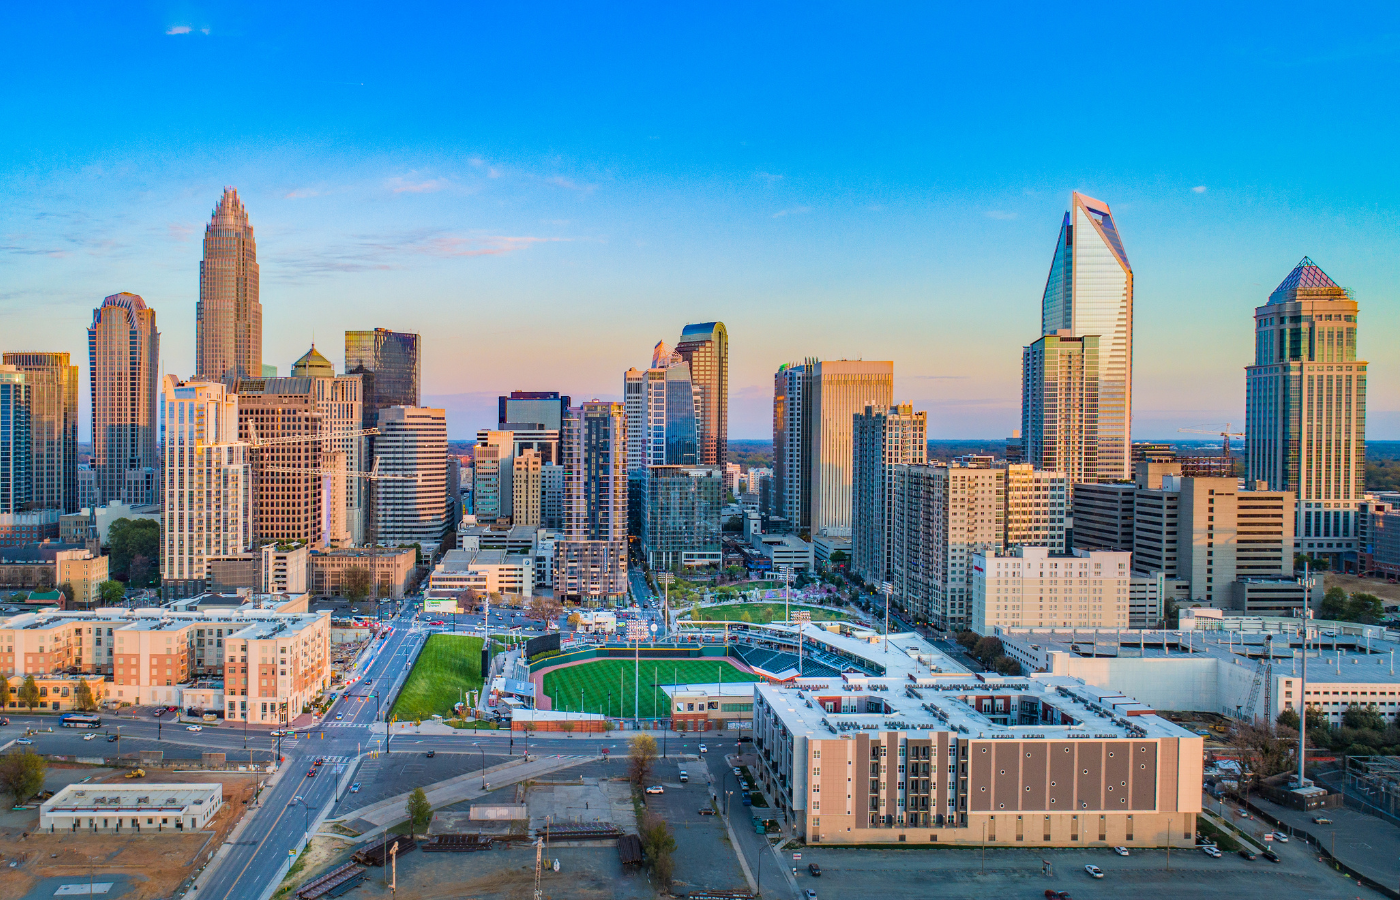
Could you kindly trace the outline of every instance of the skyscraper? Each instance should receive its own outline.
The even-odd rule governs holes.
[[[26,374],[9,365],[0,366],[0,516],[30,510],[33,489],[31,435],[31,401],[32,393]]]
[[[816,361],[807,367],[807,383],[803,388],[804,424],[810,435],[809,452],[810,502],[809,525],[812,534],[849,535],[851,526],[854,417],[868,406],[887,409],[892,405],[893,383],[893,361],[839,361]]]
[[[418,407],[420,400],[420,377],[419,334],[402,333],[376,327],[373,331],[346,331],[345,336],[345,373],[363,375],[365,428],[374,427],[381,410],[395,406]]]
[[[157,452],[157,396],[159,373],[159,334],[156,329],[156,315],[138,295],[124,292],[108,296],[94,313],[92,326],[88,330],[89,367],[92,424],[93,462],[99,504],[117,501],[138,505],[157,504],[160,495],[156,478],[140,478],[143,473],[159,474],[161,465]]]
[[[418,543],[426,557],[437,549],[450,526],[447,490],[447,433],[444,409],[395,406],[380,411],[375,445],[375,468],[379,476],[375,492],[376,539],[381,545],[394,546]]]
[[[564,472],[564,535],[555,545],[554,584],[556,596],[576,602],[597,602],[615,600],[627,594],[627,536],[628,482],[626,464],[626,419],[623,404],[593,400],[567,411],[561,435],[560,450]]]
[[[368,438],[360,433],[363,429],[363,375],[336,375],[332,364],[312,346],[291,368],[291,376],[312,378],[317,411],[321,414],[322,437],[322,470],[328,472],[344,465],[343,487],[326,483],[326,496],[338,498],[338,511],[333,504],[323,504],[324,536],[329,546],[359,545],[365,543],[367,482],[360,474],[366,466]]]
[[[891,571],[891,512],[894,466],[925,464],[927,459],[926,412],[914,412],[910,404],[884,408],[868,406],[854,418],[851,530],[852,544],[851,570],[868,582],[878,583],[888,578]]]
[[[1091,335],[1078,338],[1058,335],[1046,335],[1023,349],[1022,459],[1036,467],[1064,472],[1073,484],[1098,482],[1099,388],[1099,337]]]
[[[203,258],[200,269],[200,296],[196,312],[196,372],[199,379],[236,383],[238,379],[262,377],[262,309],[259,297],[259,274],[253,230],[246,211],[234,188],[226,187],[206,229]]]
[[[1246,443],[1249,481],[1264,481],[1270,490],[1292,492],[1297,497],[1296,542],[1298,552],[1326,556],[1339,565],[1345,553],[1357,550],[1357,506],[1364,492],[1366,384],[1367,362],[1357,359],[1358,303],[1306,256],[1271,294],[1266,304],[1256,308],[1256,364],[1247,367]]]
[[[323,457],[323,420],[316,398],[314,379],[309,377],[264,378],[240,380],[236,408],[240,440],[249,445],[248,458],[251,475],[253,534],[256,541],[295,541],[314,546],[323,542],[324,504],[322,477]]]
[[[1097,479],[1101,481],[1123,480],[1132,478],[1130,454],[1131,395],[1133,332],[1133,274],[1108,205],[1076,192],[1071,197],[1071,210],[1065,213],[1043,298],[1041,334],[1075,338],[1098,336],[1098,396]]]
[[[725,497],[719,471],[715,468],[672,465],[655,465],[648,468],[643,513],[642,550],[652,571],[668,571],[690,566],[719,566],[722,562],[720,511]]]
[[[810,527],[810,500],[809,453],[810,433],[806,428],[803,399],[808,367],[816,362],[810,359],[807,365],[782,364],[774,377],[773,443],[774,451],[773,500],[770,514],[785,519],[788,527],[797,532],[807,531]]]
[[[726,327],[720,321],[685,325],[675,351],[689,364],[690,377],[695,387],[696,404],[695,411],[699,465],[723,467],[727,462],[728,390],[728,340]]]
[[[672,351],[662,340],[654,348],[651,366],[648,370],[629,369],[624,375],[624,403],[627,415],[627,451],[629,472],[644,474],[647,467],[655,465],[697,465],[697,435],[696,392],[688,363],[678,352]]]
[[[24,372],[31,391],[32,502],[36,508],[58,509],[67,514],[79,510],[77,480],[78,387],[78,366],[70,365],[69,353],[23,353],[4,353],[2,362]]]
[[[570,398],[557,392],[517,391],[498,397],[498,427],[502,430],[525,430],[534,429],[559,431],[570,403]]]

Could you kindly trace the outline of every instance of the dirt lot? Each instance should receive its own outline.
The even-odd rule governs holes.
[[[221,782],[224,786],[224,806],[207,831],[195,833],[127,834],[35,834],[38,824],[37,806],[25,825],[0,829],[0,853],[6,865],[0,869],[0,897],[18,898],[26,895],[44,878],[70,878],[87,881],[91,861],[96,861],[95,875],[127,876],[133,887],[128,900],[151,900],[168,896],[218,848],[243,811],[256,786],[256,776],[241,774],[152,771],[145,783]],[[117,773],[92,783],[129,783]],[[9,861],[20,861],[19,868],[8,869]]]
[[[1337,585],[1349,593],[1354,592],[1369,593],[1379,597],[1388,608],[1400,605],[1400,584],[1391,584],[1381,579],[1360,578],[1353,575],[1345,575],[1328,572],[1324,574],[1324,586],[1327,590]]]

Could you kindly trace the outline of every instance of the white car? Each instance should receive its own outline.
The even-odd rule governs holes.
[[[1274,842],[1287,843],[1289,840],[1288,836],[1284,833],[1276,831],[1272,833]]]
[[[83,736],[83,741],[89,741],[94,739],[97,735],[90,733]]]
[[[15,741],[15,743],[23,745],[29,745],[33,744],[33,740],[26,738],[20,738]]]
[[[202,732],[202,726],[198,725],[190,725],[185,729],[190,732]]]
[[[1104,873],[1097,866],[1091,865],[1084,865],[1084,869],[1088,875],[1096,879],[1104,878]]]
[[[1130,856],[1129,852],[1127,848],[1122,846],[1116,846],[1112,848],[1115,853],[1120,856],[1125,857]]]
[[[1201,848],[1202,852],[1213,858],[1222,858],[1222,853],[1215,845],[1203,845]]]
[[[664,794],[664,788],[660,785],[653,785],[648,787],[644,790],[646,794]]]
[[[699,753],[707,753],[707,746],[702,742],[699,746]]]

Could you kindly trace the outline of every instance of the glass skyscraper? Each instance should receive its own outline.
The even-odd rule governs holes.
[[[727,330],[722,322],[689,324],[684,327],[676,350],[689,366],[690,377],[695,386],[695,407],[698,463],[702,465],[724,467],[727,462],[728,388],[728,345]]]
[[[106,297],[94,314],[88,337],[93,453],[92,467],[96,472],[98,503],[118,501],[147,506],[160,501],[155,475],[160,472],[161,462],[157,454],[157,391],[159,367],[159,334],[156,329],[156,315],[138,295],[123,292]]]
[[[381,410],[395,406],[418,407],[420,399],[420,376],[419,335],[377,328],[372,331],[346,331],[345,336],[345,374],[350,375],[364,375],[363,415],[366,428],[375,427]]]
[[[259,275],[253,231],[247,212],[234,188],[226,187],[206,229],[200,273],[200,296],[196,312],[196,370],[198,379],[236,384],[238,379],[262,377],[262,309],[259,298]]]
[[[1130,480],[1132,472],[1130,437],[1133,321],[1133,273],[1108,205],[1075,191],[1071,199],[1071,209],[1065,214],[1042,303],[1042,335],[1080,338],[1097,335],[1099,356],[1097,481]]]

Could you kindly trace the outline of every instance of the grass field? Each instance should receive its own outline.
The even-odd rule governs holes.
[[[460,635],[434,634],[429,637],[399,695],[391,712],[401,721],[426,719],[434,713],[448,716],[465,691],[481,689],[483,681],[480,669],[481,638]]]
[[[583,712],[608,714],[617,717],[630,718],[637,714],[634,710],[634,661],[607,659],[559,669],[546,673],[544,677],[544,692],[551,699],[555,710],[579,710],[581,701]],[[758,680],[757,676],[740,671],[726,659],[640,660],[640,717],[655,718],[666,710],[664,694],[651,686],[655,684],[715,682],[718,677],[727,683],[746,683]]]
[[[780,622],[784,621],[784,604],[779,603],[758,603],[736,604],[698,609],[692,612],[692,621],[739,621],[758,624],[769,624],[776,620]],[[845,621],[848,617],[838,612],[794,603],[790,607],[791,611],[806,610],[812,613],[812,621]]]

